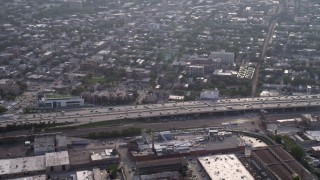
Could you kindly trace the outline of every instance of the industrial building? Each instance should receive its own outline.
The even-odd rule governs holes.
[[[92,153],[91,157],[91,164],[96,165],[103,164],[107,164],[118,163],[119,161],[119,156],[118,154],[113,152],[113,149],[106,149],[102,152],[96,153]]]
[[[202,167],[210,178],[212,180],[230,179],[237,180],[245,179],[246,180],[254,180],[254,178],[248,171],[235,155],[236,154],[226,154],[222,155],[215,155],[211,156],[199,157],[198,160],[200,163]]]
[[[92,150],[75,151],[71,150],[69,152],[70,164],[72,168],[83,168],[94,165],[97,166],[101,166],[116,163],[120,162],[119,161],[119,155],[115,154],[113,154],[113,149],[95,149],[94,151]]]
[[[238,136],[229,132],[222,130],[198,129],[183,132],[176,132],[166,131],[154,133],[151,137],[147,136],[141,136],[133,140],[128,143],[128,149],[131,156],[137,164],[137,166],[142,172],[153,171],[154,173],[159,172],[168,171],[168,167],[175,169],[179,168],[185,163],[182,157],[193,156],[221,153],[231,153],[244,152],[245,146],[242,139]],[[152,168],[148,168],[148,164],[152,164]]]
[[[67,171],[71,169],[84,168],[93,166],[100,167],[104,167],[109,164],[119,164],[119,155],[113,152],[113,149],[108,149],[98,150],[98,149],[93,152],[92,150],[72,151],[71,152],[65,151],[45,153],[45,155],[27,157],[10,159],[0,159],[0,179],[5,178],[9,178],[29,175],[53,174],[59,172]],[[91,175],[97,176],[94,175],[97,170],[93,170]]]
[[[5,178],[21,176],[28,174],[29,175],[43,174],[46,172],[58,172],[63,170],[67,170],[70,168],[68,152],[66,151],[61,151],[63,152],[58,152],[46,153],[45,155],[28,157],[9,159],[1,159],[0,162],[0,179]]]
[[[212,132],[206,129],[196,129],[184,132],[176,132],[166,131],[154,133],[152,137],[145,136],[141,136],[128,143],[128,149],[132,157],[136,163],[136,165],[139,170],[139,174],[144,174],[157,173],[169,171],[179,171],[186,163],[185,158],[182,157],[205,155],[212,153],[244,152],[244,145],[239,137],[223,130],[219,130]]]
[[[54,136],[38,136],[40,137],[35,137],[34,142],[34,154],[37,155],[44,155],[45,153],[54,152],[55,152],[55,140]]]
[[[34,154],[37,155],[43,155],[46,153],[58,151],[62,151],[67,150],[67,145],[70,143],[66,140],[66,136],[64,135],[59,134],[55,135],[35,136],[33,146],[34,150]]]
[[[268,172],[268,175],[274,179],[280,180],[287,179],[291,179],[293,174],[297,174],[304,180],[316,180],[317,178],[313,175],[291,156],[288,152],[283,149],[281,145],[275,145],[271,146],[254,149],[252,152],[252,159],[257,168],[261,170],[264,169]]]
[[[46,172],[59,172],[67,170],[71,169],[70,168],[69,156],[68,151],[60,151],[62,152],[58,152],[46,153],[45,156],[45,162]]]
[[[139,173],[142,174],[146,174],[163,172],[170,171],[178,171],[186,164],[185,160],[181,157],[173,157],[169,158],[166,158],[150,160],[146,161],[136,162],[136,166],[139,170]]]

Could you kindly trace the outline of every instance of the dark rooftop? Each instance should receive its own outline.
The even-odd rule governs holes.
[[[273,151],[273,152],[279,156],[279,158],[280,158],[284,161],[290,160],[294,160],[294,158],[287,152],[281,147],[279,146],[273,146],[269,148]]]
[[[270,146],[257,149],[252,152],[255,154],[260,158],[270,172],[279,179],[291,179],[292,175],[292,174],[297,173],[304,180],[313,180],[318,179],[307,170],[298,162],[286,151],[283,149],[281,145],[273,145],[275,146]],[[273,150],[274,154],[272,152]]]
[[[265,149],[258,149],[260,150],[256,150],[255,152],[257,155],[266,165],[271,164],[277,163],[280,162],[270,151],[271,150]]]
[[[274,175],[276,175],[279,179],[288,180],[292,179],[292,175],[290,171],[282,164],[276,164],[268,166],[270,170],[271,171],[272,171]]]

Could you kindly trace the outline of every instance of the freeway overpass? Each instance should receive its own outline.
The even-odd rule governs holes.
[[[14,123],[20,124],[21,123],[42,123],[53,122],[60,123],[71,122],[77,124],[113,120],[127,119],[169,117],[180,117],[194,115],[206,114],[211,115],[217,113],[240,112],[263,110],[268,110],[272,111],[278,109],[290,109],[293,111],[299,108],[306,108],[306,109],[320,106],[320,94],[315,95],[290,96],[272,97],[246,98],[227,99],[223,99],[215,101],[194,101],[158,104],[117,106],[113,107],[102,107],[77,109],[73,111],[45,113],[25,114],[17,114],[11,119],[3,119],[0,121],[0,125],[3,126]]]

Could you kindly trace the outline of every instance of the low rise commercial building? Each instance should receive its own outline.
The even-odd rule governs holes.
[[[183,101],[184,100],[184,96],[170,95],[169,96],[168,100],[171,101]]]
[[[202,90],[200,94],[200,99],[209,100],[214,100],[219,98],[219,90],[217,89],[213,90]]]
[[[88,170],[78,171],[76,173],[76,179],[79,180],[106,180],[111,178],[108,178],[108,172],[107,174],[106,170],[101,170],[97,168],[93,168],[92,170]]]
[[[39,106],[42,107],[52,108],[67,107],[81,106],[84,105],[84,99],[83,99],[80,97],[63,96],[55,95],[45,95],[41,100],[39,103]]]
[[[117,155],[117,153],[112,152],[115,150],[111,149],[105,149],[103,152],[97,153],[92,154],[90,158],[91,158],[91,164],[99,165],[100,164],[107,164],[118,163],[119,161],[119,155]]]

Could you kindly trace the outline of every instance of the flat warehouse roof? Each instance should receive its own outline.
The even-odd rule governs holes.
[[[0,160],[0,175],[11,174],[19,173],[24,172],[40,171],[45,170],[45,156],[32,156],[34,157],[29,157],[10,159],[6,159]]]
[[[46,166],[49,167],[54,166],[67,165],[71,164],[69,162],[69,158],[68,151],[62,151],[60,152],[46,153]]]
[[[234,154],[227,154],[225,155],[215,155],[211,156],[199,157],[198,159],[202,166],[205,170],[212,180],[230,179],[237,180],[254,180],[253,176],[251,175],[239,160]]]

